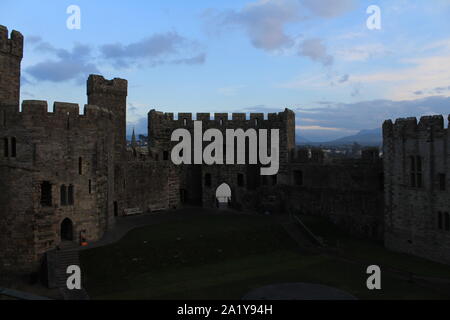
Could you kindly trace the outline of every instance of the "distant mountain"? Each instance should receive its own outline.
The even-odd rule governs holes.
[[[323,145],[339,145],[352,144],[355,142],[361,145],[366,146],[378,146],[382,144],[382,128],[377,128],[375,129],[366,129],[361,131],[354,135],[344,137],[331,141],[320,143]]]
[[[306,138],[305,138],[302,136],[297,134],[296,137],[296,142],[297,146],[299,144],[309,144],[312,142]]]

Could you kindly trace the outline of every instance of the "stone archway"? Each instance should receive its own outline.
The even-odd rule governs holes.
[[[217,187],[215,195],[216,203],[216,207],[221,208],[227,208],[230,206],[232,198],[232,193],[231,188],[226,182],[223,183]]]
[[[73,223],[72,222],[69,218],[65,218],[62,222],[60,231],[61,241],[73,241],[74,237]]]

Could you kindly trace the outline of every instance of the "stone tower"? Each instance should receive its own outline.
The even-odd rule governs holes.
[[[95,75],[90,75],[87,81],[87,86],[88,104],[92,105],[96,105],[111,111],[115,117],[115,158],[119,161],[124,159],[126,148],[126,110],[127,88],[128,83],[127,80],[116,78],[112,80],[106,80],[103,76]]]
[[[21,73],[20,68],[23,55],[23,37],[21,33],[13,30],[9,39],[8,29],[4,26],[0,26],[0,110],[0,126],[4,126],[7,118],[7,114],[17,109],[18,110],[20,95],[20,75]]]

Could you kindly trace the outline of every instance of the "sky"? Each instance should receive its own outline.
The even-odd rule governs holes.
[[[296,133],[312,141],[326,141],[354,134],[363,129],[379,128],[384,120],[402,117],[443,114],[446,119],[450,111],[450,0],[360,0],[229,0],[225,1],[209,0],[126,1],[84,0],[0,0],[0,24],[19,31],[25,36],[24,58],[22,62],[21,100],[48,100],[50,107],[54,101],[86,104],[86,81],[89,74],[101,74],[108,78],[127,78],[129,85],[127,116],[128,132],[135,128],[138,133],[146,134],[148,111],[152,109],[168,112],[279,112],[288,107],[296,112]],[[71,5],[79,6],[80,14],[80,28],[68,28],[67,21],[73,22],[73,12],[66,12]],[[380,9],[379,29],[369,28],[366,20],[373,21],[374,11],[368,10],[371,5]]]

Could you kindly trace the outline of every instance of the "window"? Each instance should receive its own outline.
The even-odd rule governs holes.
[[[384,173],[382,172],[380,173],[379,174],[379,190],[382,191],[384,190]]]
[[[74,187],[73,185],[69,185],[68,190],[68,205],[73,205],[74,203]]]
[[[438,212],[438,229],[442,230],[443,228],[443,214],[442,212]]]
[[[16,157],[16,139],[15,137],[11,137],[11,157]]]
[[[211,176],[208,172],[206,175],[205,173],[205,186],[210,187],[211,185]]]
[[[256,117],[255,121],[255,125],[257,128],[258,124],[258,119]]]
[[[89,178],[88,185],[88,191],[90,195],[92,192],[92,182]]]
[[[52,186],[50,182],[46,181],[45,181],[41,183],[41,205],[45,207],[49,207],[52,206]]]
[[[237,178],[237,182],[239,187],[243,187],[244,185],[244,178],[243,174],[238,174]]]
[[[439,173],[439,187],[441,191],[445,191],[446,189],[446,174],[441,173],[440,175]]]
[[[9,157],[9,142],[8,138],[5,137],[3,140],[4,142],[4,157]]]
[[[223,119],[220,119],[219,122],[222,127],[223,124]]]
[[[163,160],[165,161],[169,160],[169,155],[168,151],[164,151],[163,154]]]
[[[410,181],[411,187],[415,187],[420,188],[422,187],[422,160],[420,156],[410,156]]]
[[[36,161],[37,157],[37,145],[34,143],[32,146],[32,155],[33,165]]]
[[[262,185],[267,185],[268,181],[267,183],[267,177],[268,176],[264,175],[262,177],[261,175],[262,183],[261,181]]]
[[[82,175],[83,173],[83,164],[82,157],[79,157],[78,167],[79,175]]]
[[[277,175],[272,175],[272,185],[277,185]]]
[[[447,212],[445,213],[444,214],[444,227],[446,231],[450,231],[450,216],[448,212]]]
[[[67,187],[64,185],[63,184],[60,188],[60,202],[61,206],[66,206],[67,204]]]
[[[187,126],[187,119],[185,118],[184,117],[183,122],[184,126]]]
[[[298,171],[294,171],[294,179],[295,185],[300,186],[304,185],[303,184],[303,172],[299,170]]]

